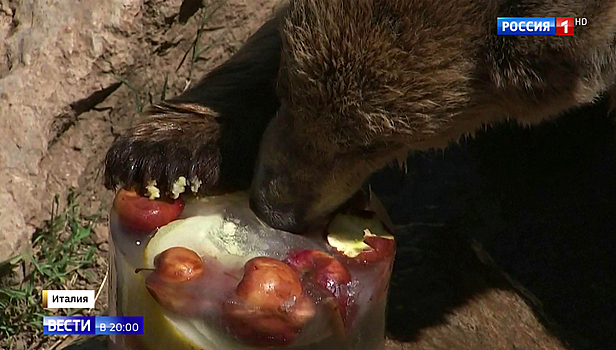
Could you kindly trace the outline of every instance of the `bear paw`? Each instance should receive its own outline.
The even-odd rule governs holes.
[[[105,158],[105,186],[110,189],[115,189],[119,186],[135,189],[145,195],[154,186],[161,193],[153,194],[176,198],[183,190],[201,194],[210,194],[220,189],[220,173],[221,153],[219,147],[219,141],[221,133],[221,126],[215,112],[208,108],[197,104],[177,103],[163,103],[150,107],[146,117],[114,141]]]

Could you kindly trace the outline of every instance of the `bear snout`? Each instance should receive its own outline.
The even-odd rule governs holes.
[[[309,222],[306,219],[306,213],[312,202],[304,195],[296,191],[288,176],[274,172],[266,166],[261,166],[256,173],[251,190],[250,203],[250,207],[257,216],[260,219],[270,226],[274,228],[298,234],[305,233],[320,223],[316,220]]]

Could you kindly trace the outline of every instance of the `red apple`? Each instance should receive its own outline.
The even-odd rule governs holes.
[[[114,199],[113,206],[123,224],[129,228],[140,233],[148,233],[161,226],[163,226],[179,217],[184,207],[184,203],[181,199],[171,200],[151,200],[146,197],[140,196],[137,192],[121,189]]]
[[[196,280],[205,274],[205,270],[204,265],[200,257],[194,251],[181,247],[173,247],[157,255],[154,260],[155,270],[146,279],[145,283],[146,287],[152,296],[160,305],[173,312],[185,314],[189,311],[194,310],[197,298],[192,292],[192,288],[186,288],[187,282]]]
[[[392,262],[395,254],[395,240],[393,236],[383,223],[378,219],[373,212],[370,216],[364,211],[364,215],[360,216],[347,214],[340,214],[336,215],[327,227],[326,239],[332,250],[338,254],[347,258],[349,262],[365,265],[372,265],[379,262],[384,261]]]
[[[344,335],[345,331],[349,329],[354,314],[356,310],[354,303],[354,299],[349,295],[348,287],[352,280],[351,276],[347,268],[332,256],[324,252],[315,250],[303,250],[305,251],[293,252],[287,257],[286,262],[304,278],[306,278],[326,293],[324,300],[324,306],[329,309],[332,325],[338,335]]]
[[[230,330],[241,340],[253,346],[278,346],[291,343],[298,336],[305,325],[315,315],[315,308],[313,302],[304,295],[301,283],[297,275],[289,266],[278,260],[266,257],[257,257],[246,262],[244,275],[236,289],[237,300],[229,301],[223,305],[223,317]]]
[[[180,283],[192,280],[201,276],[204,272],[204,265],[199,255],[195,252],[189,249],[182,247],[172,247],[157,255],[154,259],[155,272],[159,275],[162,281],[169,283]]]
[[[195,252],[183,247],[172,247],[157,255],[154,260],[155,269],[146,279],[145,284],[152,297],[162,306],[169,311],[186,316],[193,317],[210,316],[219,313],[220,301],[236,286],[238,278],[229,271],[224,270],[223,266],[215,259],[206,256],[202,258]]]
[[[314,283],[329,291],[333,294],[338,294],[340,286],[348,284],[351,280],[351,276],[347,269],[337,260],[332,256],[324,252],[316,250],[306,250],[292,253],[287,257],[286,262],[302,276],[308,274]]]
[[[223,270],[222,266],[214,259],[207,258],[203,259],[192,250],[182,247],[172,247],[157,255],[154,260],[155,269],[146,279],[145,284],[148,291],[157,302],[166,309],[172,312],[191,317],[201,317],[218,312],[222,296],[232,291],[237,282],[237,278]]]

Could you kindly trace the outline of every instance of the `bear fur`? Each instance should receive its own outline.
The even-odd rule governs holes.
[[[165,194],[181,175],[200,186],[201,195],[251,188],[251,205],[256,214],[272,226],[298,233],[318,227],[360,188],[369,175],[397,159],[404,159],[409,151],[446,146],[448,142],[474,131],[483,124],[511,117],[523,123],[534,123],[595,99],[612,88],[616,79],[616,2],[609,0],[497,0],[292,0],[262,26],[232,58],[205,76],[199,84],[177,97],[151,108],[149,115],[116,140],[106,156],[106,187],[124,186],[142,188],[153,179]],[[552,17],[556,16],[587,17],[588,25],[575,27],[575,36],[497,36],[496,17]]]

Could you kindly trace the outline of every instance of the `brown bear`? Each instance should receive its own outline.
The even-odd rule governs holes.
[[[442,147],[488,122],[510,117],[531,124],[597,98],[600,94],[613,88],[616,78],[616,3],[612,0],[326,0],[293,0],[262,26],[232,58],[208,74],[199,84],[177,97],[152,107],[150,115],[116,140],[106,156],[106,185],[111,188],[121,185],[141,188],[152,179],[164,193],[182,175],[203,194],[251,188],[251,208],[271,226],[299,233],[322,225],[327,217],[354,194],[370,174],[414,150]],[[497,17],[555,17],[587,17],[587,25],[576,27],[573,36],[497,36]]]

